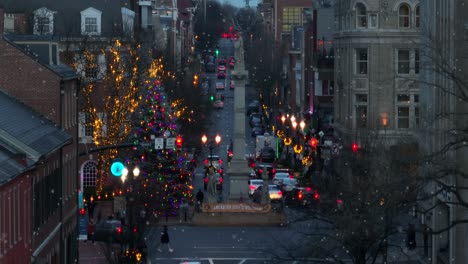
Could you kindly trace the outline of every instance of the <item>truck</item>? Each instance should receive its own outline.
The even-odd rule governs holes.
[[[276,150],[276,137],[273,135],[268,134],[270,133],[266,133],[263,135],[258,135],[256,136],[255,151],[255,157],[257,160],[260,156],[261,150],[266,147],[270,147]]]

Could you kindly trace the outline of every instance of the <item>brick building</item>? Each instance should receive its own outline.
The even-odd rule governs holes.
[[[45,156],[31,173],[32,188],[31,193],[34,203],[30,205],[32,219],[30,248],[32,261],[40,263],[44,261],[51,263],[68,263],[77,257],[76,229],[77,211],[77,159],[78,125],[77,113],[78,77],[69,67],[52,63],[44,63],[26,50],[15,44],[3,36],[4,25],[3,21],[4,15],[3,9],[0,9],[0,91],[8,94],[38,112],[45,119],[53,123],[56,128],[68,136],[57,142],[46,142],[54,149],[49,149],[47,153],[39,153]],[[49,52],[50,62],[58,61],[57,53]]]

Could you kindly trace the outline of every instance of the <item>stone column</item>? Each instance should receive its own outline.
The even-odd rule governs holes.
[[[245,101],[245,83],[249,73],[245,70],[244,59],[244,54],[242,38],[241,37],[234,43],[235,51],[235,57],[236,61],[235,69],[231,71],[231,78],[235,80],[234,101],[234,119],[233,148],[233,158],[227,172],[229,176],[230,182],[229,201],[234,202],[239,202],[241,198],[245,201],[248,197],[248,183],[250,170],[245,158],[246,152],[245,147],[246,141],[245,134],[245,120],[246,116]]]

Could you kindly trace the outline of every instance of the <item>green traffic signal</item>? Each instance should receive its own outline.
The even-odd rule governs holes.
[[[216,49],[215,53],[218,58],[219,53],[219,49]]]
[[[214,96],[212,94],[210,97],[210,101],[214,101]]]

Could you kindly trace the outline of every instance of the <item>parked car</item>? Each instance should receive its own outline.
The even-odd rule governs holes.
[[[119,243],[123,241],[124,240],[124,236],[126,233],[126,229],[122,224],[120,220],[117,220],[113,219],[111,220],[103,220],[95,224],[95,229],[94,240],[96,241],[100,241],[114,243]]]
[[[249,118],[249,125],[252,127],[256,126],[260,126],[263,125],[263,118],[262,114],[258,113],[252,113]]]
[[[263,185],[263,180],[259,179],[252,179],[248,181],[249,187],[249,195],[253,195],[255,191],[259,186]]]
[[[280,172],[276,172],[274,177],[272,181],[273,183],[273,184],[277,185],[281,185],[284,179],[289,178],[291,177],[289,173]]]
[[[259,101],[255,100],[251,102],[250,102],[247,107],[247,116],[249,116],[253,113],[259,113],[260,111],[260,105]]]
[[[268,189],[269,197],[272,202],[275,201],[279,201],[282,199],[283,195],[282,191],[281,191],[277,185],[268,185]],[[263,185],[261,185],[255,190],[253,195],[252,196],[254,202],[260,202],[261,200]]]
[[[260,160],[263,162],[274,162],[276,159],[276,153],[274,149],[270,147],[266,147],[260,150],[259,160]]]

